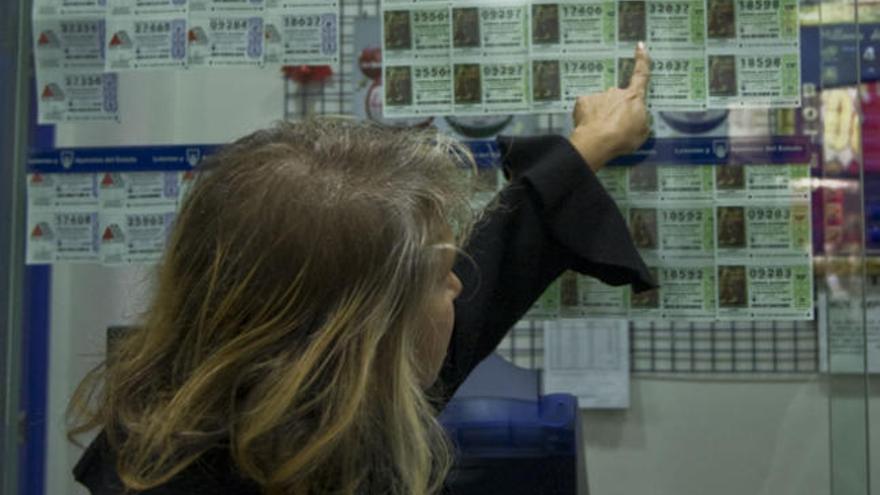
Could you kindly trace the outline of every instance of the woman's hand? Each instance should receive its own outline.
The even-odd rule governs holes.
[[[650,62],[644,43],[640,42],[636,48],[634,69],[629,86],[625,89],[613,88],[597,94],[578,97],[573,114],[575,127],[571,135],[570,140],[592,170],[597,171],[609,161],[618,156],[633,152],[641,146],[650,134],[645,98],[650,76]]]

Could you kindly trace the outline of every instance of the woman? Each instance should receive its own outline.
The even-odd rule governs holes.
[[[433,493],[440,490],[449,465],[449,452],[435,413],[549,284],[565,270],[574,269],[614,284],[633,283],[638,291],[653,285],[629,238],[623,219],[591,171],[640,145],[647,136],[644,96],[649,62],[642,47],[631,88],[580,98],[575,109],[576,128],[569,140],[559,137],[501,141],[512,182],[499,196],[495,207],[470,229],[458,162],[464,155],[436,134],[401,132],[337,121],[284,125],[243,138],[211,159],[180,213],[160,270],[156,296],[141,328],[122,341],[103,368],[93,371],[78,389],[71,405],[72,435],[101,429],[74,472],[94,495],[140,492],[148,494],[194,494]]]

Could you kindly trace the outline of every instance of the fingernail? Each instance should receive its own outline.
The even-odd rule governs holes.
[[[639,50],[642,51],[646,51],[646,47],[644,42],[643,41],[639,41],[637,45]]]

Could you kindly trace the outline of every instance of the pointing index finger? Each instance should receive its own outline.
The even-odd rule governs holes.
[[[635,62],[633,71],[630,82],[629,89],[635,92],[641,97],[645,98],[650,76],[650,60],[643,42],[639,42],[635,51]]]

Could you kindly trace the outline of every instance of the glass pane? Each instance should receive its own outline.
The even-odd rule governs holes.
[[[460,67],[461,83],[449,92],[468,104],[449,115],[413,112],[393,119],[382,116],[390,94],[398,113],[414,95],[382,84],[384,69],[406,59],[404,42],[386,36],[383,60],[382,5],[377,1],[341,0],[337,31],[325,41],[339,43],[338,66],[329,58],[311,66],[273,62],[268,47],[261,67],[248,63],[248,50],[202,52],[201,38],[221,29],[190,10],[148,11],[160,2],[126,2],[146,6],[145,20],[186,19],[190,68],[183,69],[172,48],[148,60],[122,50],[138,41],[131,13],[72,12],[93,19],[107,14],[105,47],[84,54],[107,53],[104,67],[48,72],[43,44],[53,45],[68,3],[45,1],[34,11],[38,106],[34,114],[44,122],[35,137],[28,178],[28,261],[52,266],[49,305],[34,310],[50,316],[44,494],[83,494],[69,473],[82,451],[66,439],[64,412],[75,385],[104,358],[114,331],[136,324],[150,297],[152,273],[164,241],[159,233],[137,245],[116,242],[121,234],[147,235],[124,224],[135,215],[173,215],[192,178],[191,166],[219,145],[282,119],[298,120],[310,115],[341,114],[402,126],[434,126],[471,143],[481,162],[479,203],[487,201],[503,182],[489,140],[497,134],[569,133],[571,125],[561,95],[560,70],[600,69],[601,75],[571,83],[572,90],[625,84],[634,38],[651,37],[654,72],[650,97],[654,134],[644,149],[605,168],[599,176],[629,224],[634,241],[661,284],[659,292],[638,295],[569,273],[553,286],[499,346],[498,352],[522,368],[546,368],[545,341],[557,319],[612,319],[626,323],[628,345],[619,356],[629,360],[628,407],[582,411],[583,448],[590,494],[868,494],[868,472],[880,473],[866,453],[880,441],[880,426],[869,437],[866,416],[874,426],[876,384],[866,387],[877,340],[873,307],[880,306],[880,273],[872,256],[880,247],[880,165],[874,164],[874,109],[879,101],[872,9],[856,10],[854,0],[828,2],[779,0],[665,0],[555,3],[544,1],[476,2],[438,2],[445,9],[485,7],[483,20],[460,13],[487,33],[506,40],[517,11],[536,24],[514,25],[536,45],[514,55],[466,51],[467,44],[481,42],[463,29],[450,56]],[[512,102],[509,111],[475,115],[474,67],[499,60],[508,65],[494,82]],[[62,217],[80,226],[62,242],[45,242]],[[522,95],[501,81],[510,67],[526,68]],[[600,43],[603,51],[564,52],[568,43]],[[57,105],[61,94],[78,94],[80,107]],[[388,40],[399,44],[396,62],[388,62]],[[608,8],[615,22],[591,14]],[[560,37],[560,28],[583,38]],[[266,41],[279,33],[263,30]],[[393,80],[406,82],[402,69]],[[71,8],[88,10],[88,1]]]

